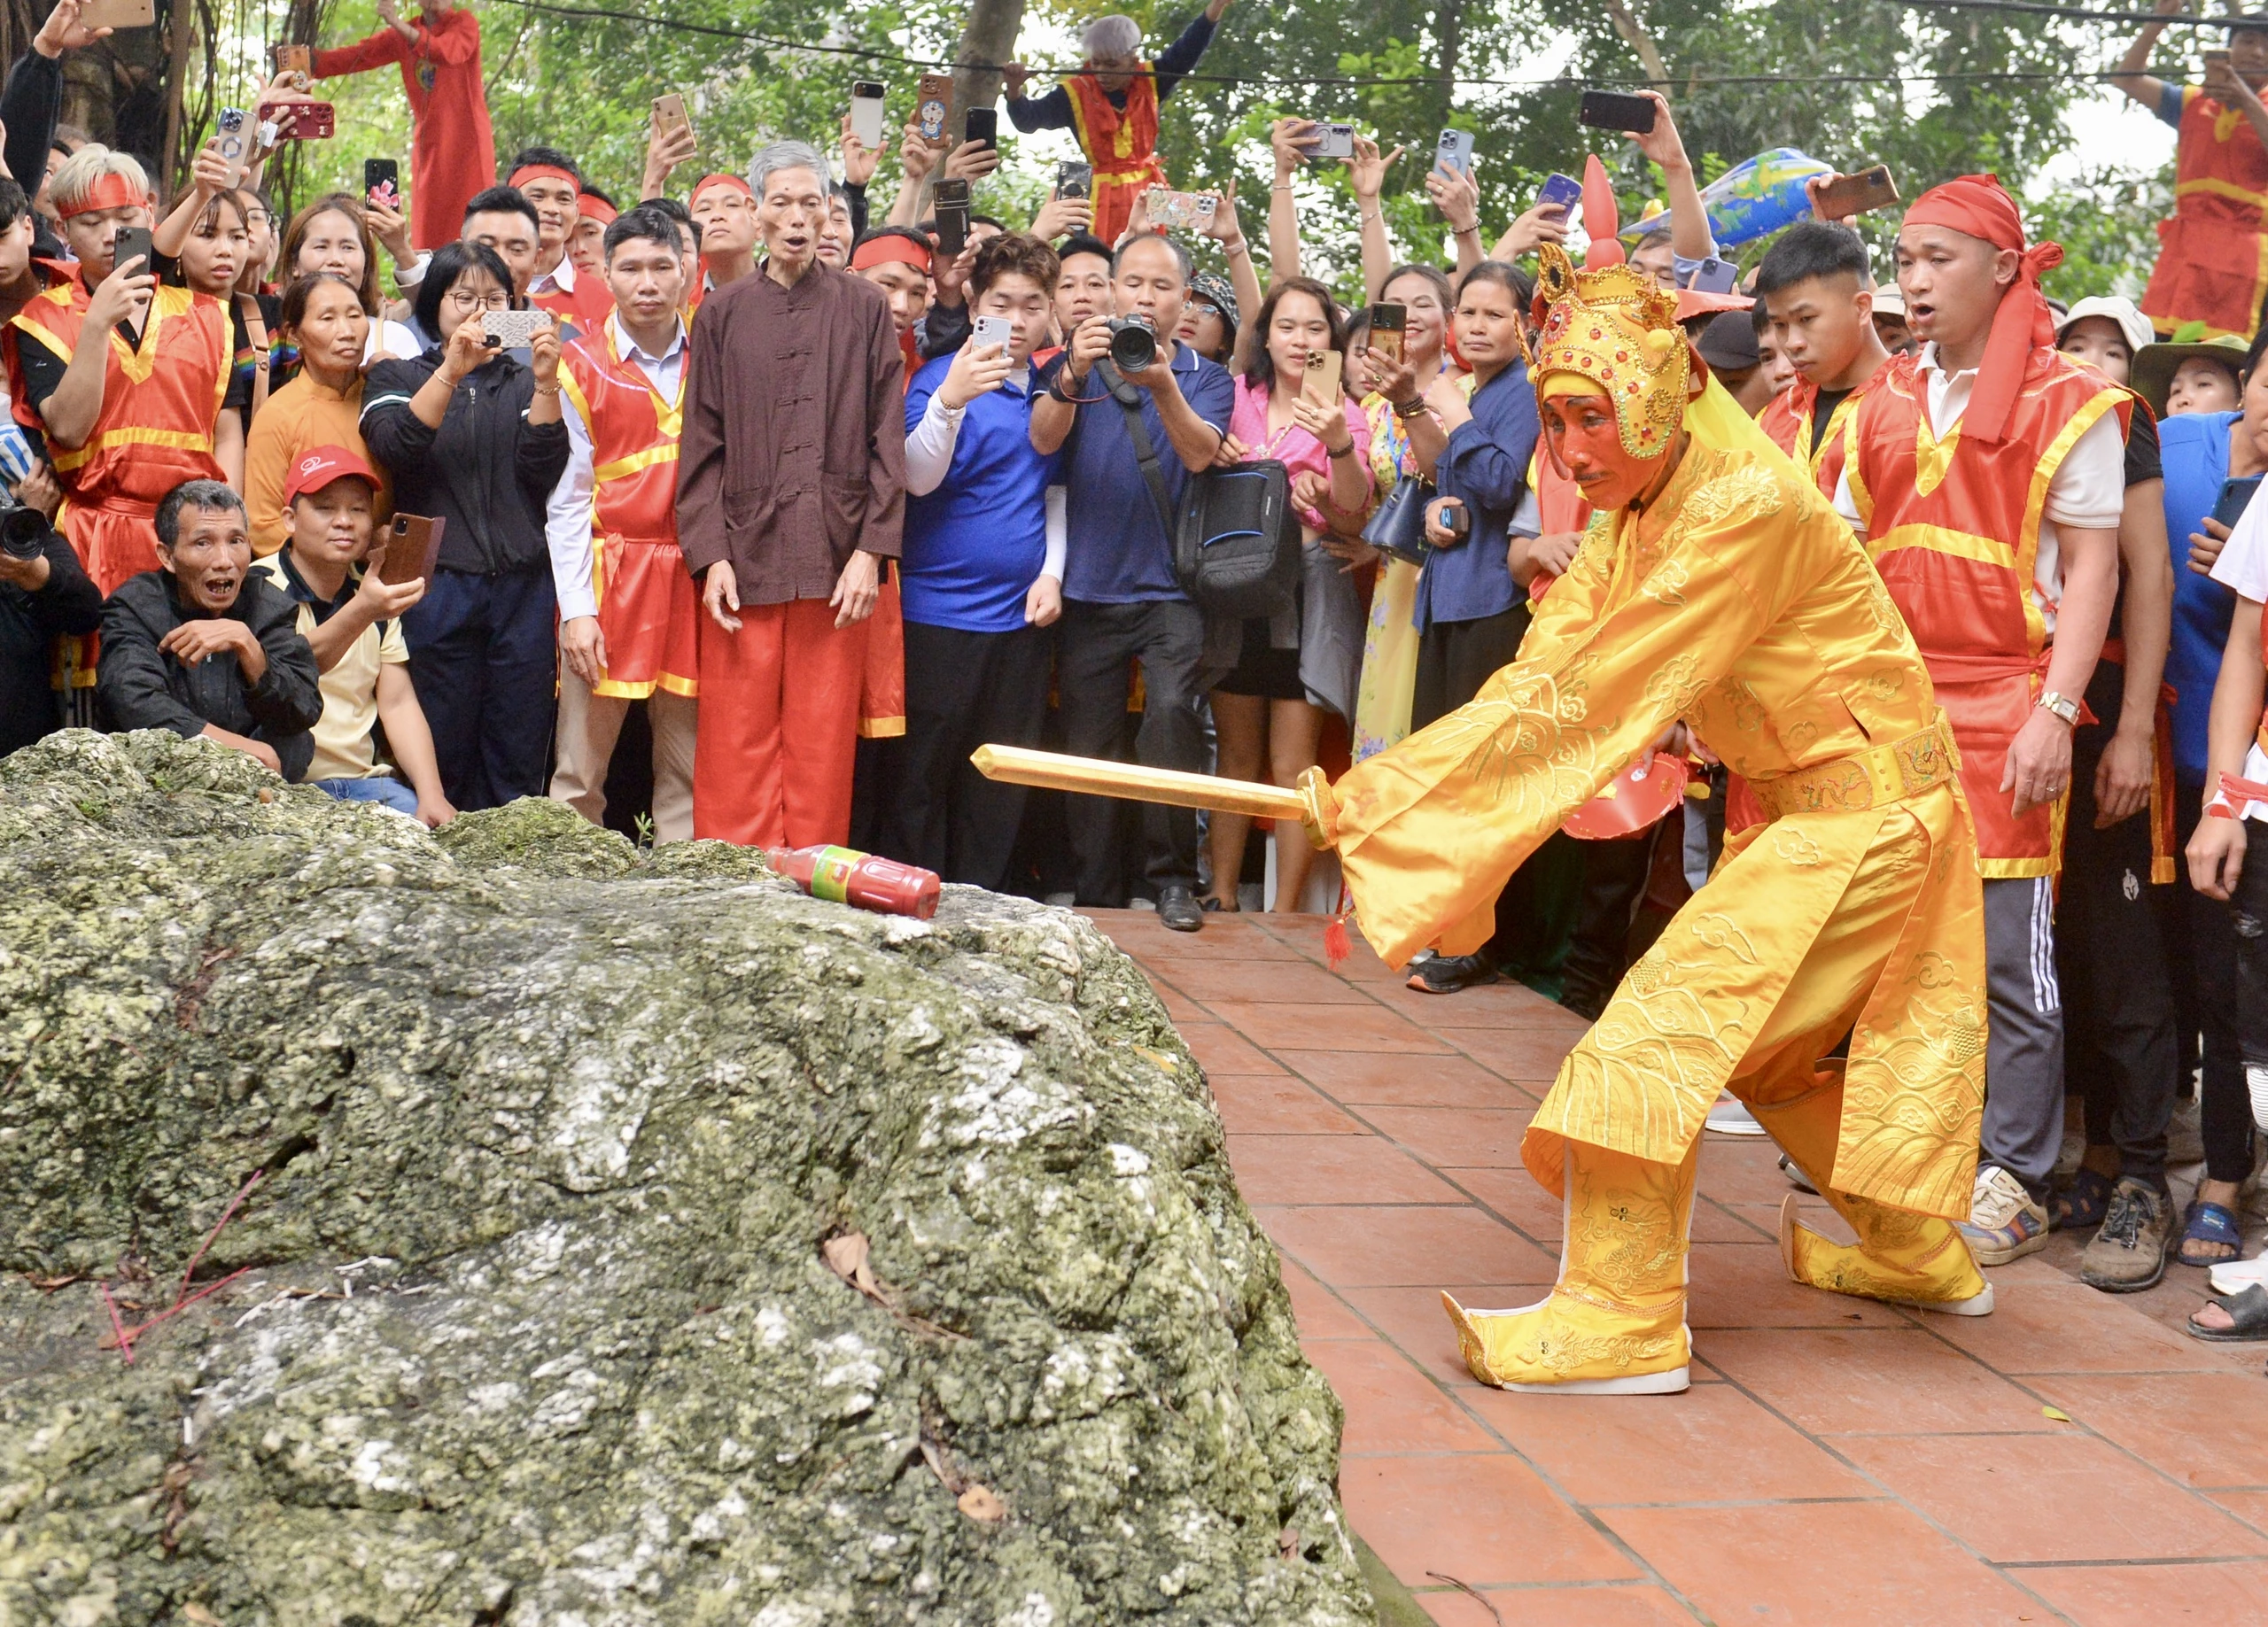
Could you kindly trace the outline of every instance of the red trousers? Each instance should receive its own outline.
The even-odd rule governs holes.
[[[849,837],[853,766],[871,619],[837,630],[835,609],[825,600],[805,599],[784,604],[742,607],[741,631],[729,635],[704,615],[700,630],[699,678],[701,705],[693,778],[694,836],[761,847],[845,843]]]

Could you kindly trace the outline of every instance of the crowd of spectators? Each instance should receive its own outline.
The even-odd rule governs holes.
[[[45,130],[8,126],[7,167],[40,163],[36,194],[0,177],[0,275],[15,499],[53,520],[0,554],[0,750],[72,723],[205,735],[288,778],[427,823],[541,794],[655,840],[868,846],[963,881],[1084,906],[1143,905],[1185,933],[1216,912],[1331,910],[1337,876],[1293,829],[990,783],[967,757],[990,741],[1285,784],[1378,751],[1463,706],[1518,654],[1536,604],[1576,557],[1588,511],[1540,447],[1528,352],[1536,248],[1568,238],[1567,209],[1538,203],[1485,249],[1477,189],[1454,167],[1424,176],[1456,263],[1397,254],[1379,203],[1394,159],[1363,134],[1347,161],[1360,214],[1360,299],[1305,274],[1293,183],[1320,134],[1300,119],[1277,124],[1263,275],[1228,184],[1197,225],[1152,226],[1148,182],[1126,187],[1122,226],[1097,236],[1097,201],[1066,185],[1021,229],[981,211],[939,221],[938,182],[983,183],[1000,153],[905,128],[888,210],[869,202],[882,156],[843,125],[835,153],[788,141],[672,192],[691,136],[656,120],[640,202],[619,209],[548,145],[467,181],[453,236],[432,229],[434,202],[326,194],[284,220],[245,165],[208,147],[168,205],[133,157],[87,142],[46,163]],[[2054,343],[2132,405],[2078,440],[2047,491],[2041,590],[2086,671],[2059,895],[2029,877],[2030,1011],[1995,1020],[1998,1100],[1970,1240],[1989,1264],[2030,1253],[2054,1226],[2095,1230],[2099,1287],[2147,1286],[2168,1262],[2233,1268],[2268,1102],[2268,982],[2245,949],[2268,911],[2268,865],[2237,866],[2249,823],[2225,793],[2260,715],[2268,506],[2244,502],[2268,468],[2268,334],[2158,334],[2132,304],[2107,291],[2058,311]],[[1638,141],[1666,179],[1668,206],[1631,233],[1632,265],[1688,296],[1696,349],[1736,408],[1759,419],[1864,531],[1848,469],[1852,409],[1896,355],[1941,378],[1855,232],[1825,218],[1791,227],[1732,295],[1695,286],[1724,270],[1666,101]],[[1505,887],[1484,949],[1418,960],[1412,986],[1442,996],[1518,975],[1593,1017],[1651,933],[1710,872],[1737,788],[1683,738],[1713,793],[1634,838],[1548,843]],[[1300,537],[1296,577],[1265,615],[1219,615],[1195,600],[1174,534],[1196,481],[1257,464],[1280,469]],[[1122,28],[1097,35],[1102,88],[1008,103],[1020,128],[1061,124],[1086,104],[1156,111]],[[386,29],[330,69],[400,59],[442,36],[384,8]],[[2177,1217],[2165,1175],[2176,1120],[2197,1126],[2205,1179]],[[7,94],[93,36],[62,0]],[[2268,1334],[2268,1293],[2198,1330]],[[1184,74],[1223,9],[1217,3],[1173,48]],[[2055,1162],[2068,1079],[2077,1158]],[[149,230],[149,258],[115,263],[127,231]],[[1946,281],[1929,296],[1940,336],[1955,322]],[[2187,846],[2198,884],[2173,884],[2171,855]]]

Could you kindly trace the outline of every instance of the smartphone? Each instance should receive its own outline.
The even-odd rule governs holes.
[[[509,349],[527,347],[536,334],[548,330],[552,320],[548,314],[539,309],[488,311],[483,318],[483,331],[491,348]]]
[[[399,166],[397,160],[388,158],[374,158],[364,160],[362,174],[366,205],[378,205],[399,213],[403,205],[399,183]]]
[[[666,136],[680,128],[691,132],[693,128],[684,96],[679,93],[667,93],[654,98],[651,104],[656,125],[662,135]]]
[[[952,81],[949,75],[928,74],[921,76],[917,93],[916,120],[920,135],[932,143],[944,141],[949,121],[952,97]]]
[[[2262,484],[2263,476],[2254,476],[2247,477],[2236,477],[2225,480],[2210,517],[2233,531]]]
[[[1650,97],[1628,93],[1586,89],[1582,93],[1579,109],[1579,122],[1587,127],[1641,134],[1651,133],[1656,126],[1658,106]]]
[[[972,333],[975,345],[979,347],[998,345],[1004,351],[1013,341],[1013,323],[1007,317],[979,315],[972,319]]]
[[[1301,398],[1326,407],[1336,407],[1340,404],[1342,394],[1341,383],[1343,358],[1337,350],[1317,350],[1308,353],[1301,389]]]
[[[1153,189],[1147,195],[1148,217],[1153,226],[1189,230],[1201,230],[1210,226],[1217,207],[1217,199],[1213,196]]]
[[[292,74],[291,87],[303,93],[308,89],[312,81],[312,49],[305,44],[277,44],[273,50],[277,73]]]
[[[247,115],[242,108],[224,107],[218,111],[215,122],[216,129],[214,145],[223,159],[231,165],[231,184],[241,183],[249,138],[247,132]]]
[[[978,143],[998,149],[998,111],[992,108],[971,108],[966,115],[964,137],[965,143]]]
[[[1055,195],[1059,198],[1091,198],[1093,166],[1085,162],[1065,161],[1059,163]]]
[[[1900,197],[1888,166],[1879,165],[1854,174],[1837,176],[1817,190],[1817,208],[1823,218],[1837,219],[1897,205]]]
[[[851,87],[850,112],[852,136],[870,151],[880,150],[883,144],[885,86],[880,81],[854,81]]]
[[[1461,499],[1450,498],[1441,512],[1441,525],[1454,537],[1461,538],[1469,537],[1472,521],[1470,509]]]
[[[1379,303],[1370,307],[1370,349],[1399,363],[1402,358],[1407,321],[1406,306],[1401,304]]]
[[[155,270],[151,260],[151,233],[149,228],[128,227],[118,229],[113,237],[113,272],[138,255],[143,262],[132,275],[151,274]]]
[[[957,258],[967,245],[970,211],[967,202],[949,202],[939,198],[935,205],[933,214],[933,229],[936,240],[936,252],[944,261]]]
[[[1437,143],[1435,168],[1462,174],[1469,178],[1472,174],[1474,137],[1472,132],[1446,128],[1441,132]]]
[[[398,513],[392,518],[384,557],[377,572],[380,580],[389,585],[399,585],[422,578],[431,581],[446,524],[446,517],[430,517]]]
[[[1343,122],[1316,121],[1314,128],[1305,140],[1312,143],[1306,148],[1306,162],[1318,163],[1332,159],[1350,159],[1353,155],[1354,125]]]
[[[1581,204],[1582,192],[1581,182],[1572,176],[1555,172],[1548,176],[1537,196],[1537,206],[1557,206],[1569,214]]]
[[[336,110],[332,103],[292,101],[269,104],[260,110],[263,115],[263,140],[271,134],[278,140],[329,140],[336,132]]]
[[[79,23],[89,29],[103,27],[119,29],[154,27],[156,22],[155,0],[88,0],[79,12]]]

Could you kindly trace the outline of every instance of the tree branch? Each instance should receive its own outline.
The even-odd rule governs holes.
[[[1650,84],[1657,88],[1666,88],[1672,81],[1666,62],[1653,37],[1629,9],[1625,0],[1601,0],[1602,6],[1619,35],[1638,58],[1648,76]]]

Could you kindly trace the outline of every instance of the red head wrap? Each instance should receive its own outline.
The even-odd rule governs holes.
[[[1997,249],[2016,251],[2020,257],[2016,281],[2004,291],[1994,316],[1974,392],[1961,417],[1964,434],[1984,444],[2000,441],[2032,349],[2054,344],[2053,315],[2039,286],[2041,275],[2062,263],[2063,251],[2054,242],[2027,245],[2018,205],[1994,174],[1967,175],[1931,189],[1920,197],[1904,216],[1904,225],[1936,225],[1984,240]]]
[[[617,217],[617,211],[604,200],[586,192],[579,194],[578,201],[579,212],[582,219],[594,221],[602,226],[611,224]]]
[[[858,244],[853,251],[850,264],[852,270],[863,270],[883,263],[902,262],[928,273],[931,267],[932,256],[927,248],[895,233],[870,236]]]
[[[74,203],[66,205],[57,199],[58,218],[66,220],[80,214],[120,207],[148,207],[153,205],[153,199],[125,175],[111,172],[99,177],[86,197]]]
[[[563,182],[579,192],[581,183],[571,173],[556,166],[543,164],[529,164],[515,169],[509,177],[507,184],[517,188],[533,179],[550,178]]]
[[[704,176],[695,185],[688,196],[688,199],[697,199],[700,195],[713,186],[723,185],[735,189],[752,201],[755,196],[752,189],[745,179],[736,174],[719,172]]]

